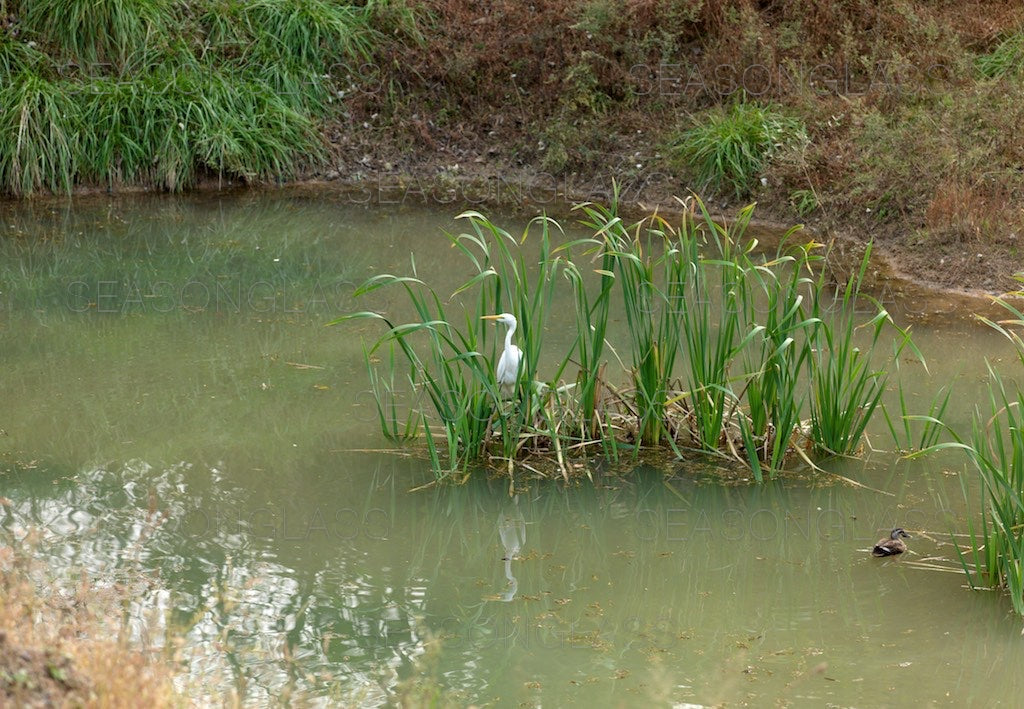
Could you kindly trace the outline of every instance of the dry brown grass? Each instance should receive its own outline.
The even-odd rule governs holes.
[[[968,184],[961,180],[946,180],[938,186],[925,212],[925,226],[933,236],[961,243],[979,242],[999,238],[1004,231],[1012,230],[1015,225],[1019,227],[1021,211],[1006,188],[999,184],[981,181]]]
[[[976,61],[1024,26],[1024,4],[1014,0],[795,0],[786,3],[757,0],[540,0],[534,1],[420,0],[422,44],[398,40],[381,46],[378,58],[392,90],[360,94],[350,103],[354,141],[362,121],[385,115],[397,146],[416,145],[420,153],[405,164],[478,163],[497,174],[555,175],[588,185],[652,177],[644,195],[684,192],[698,184],[691,165],[669,159],[681,135],[711,112],[731,105],[746,85],[748,98],[770,103],[804,123],[811,142],[795,154],[782,155],[765,170],[766,184],[752,195],[777,220],[808,218],[810,225],[876,239],[881,245],[905,248],[899,257],[928,262],[934,254],[913,252],[926,242],[961,246],[976,240],[993,250],[992,258],[979,262],[975,248],[964,278],[934,277],[948,286],[990,277],[993,267],[1004,269],[993,281],[1007,282],[1020,255],[1010,233],[1021,235],[1019,205],[1024,198],[1024,144],[1019,140],[1024,92],[1017,80],[985,81]],[[820,208],[805,216],[785,209],[795,191],[814,192]],[[360,154],[381,151],[380,141],[367,141]],[[767,70],[767,83],[756,80]]]
[[[172,686],[172,672],[169,664],[138,649],[130,647],[120,639],[120,607],[125,591],[115,588],[97,589],[84,577],[74,589],[39,588],[33,577],[33,565],[29,556],[8,546],[0,549],[0,671],[0,706],[102,707],[106,708],[171,707],[184,705]]]
[[[379,47],[380,75],[387,77],[387,89],[358,93],[349,101],[356,121],[388,115],[392,132],[434,152],[455,145],[500,147],[519,162],[539,164],[546,158],[536,138],[547,133],[589,136],[587,128],[612,116],[612,131],[630,134],[678,130],[693,112],[735,99],[741,86],[758,99],[794,108],[810,127],[848,109],[851,93],[868,109],[890,110],[939,74],[946,87],[969,79],[972,65],[967,51],[983,51],[1024,20],[1024,6],[1010,0],[964,3],[953,0],[896,0],[882,4],[871,0],[764,2],[753,0],[591,0],[481,3],[475,0],[425,0],[417,3],[421,44],[399,36]],[[564,170],[587,169],[572,158],[586,154],[567,144]]]
[[[515,2],[511,0],[482,3],[472,0],[426,0],[419,4],[424,41],[420,46],[402,39],[383,49],[390,71],[404,88],[426,87],[443,88],[442,97],[472,111],[526,103],[532,111],[556,105],[572,87],[571,68],[586,63],[597,77],[597,88],[614,100],[650,92],[637,66],[670,65],[682,72],[693,70],[709,77],[724,64],[740,70],[756,62],[774,69],[788,63],[809,66],[823,65],[873,73],[878,62],[903,62],[920,66],[957,64],[967,47],[983,48],[995,42],[1006,29],[1024,21],[1024,7],[1010,0],[964,3],[953,0],[876,2],[872,0],[757,2],[753,0],[630,0],[620,3],[603,0]],[[708,100],[694,83],[682,95],[687,100]],[[789,87],[780,85],[765,98],[780,98]]]

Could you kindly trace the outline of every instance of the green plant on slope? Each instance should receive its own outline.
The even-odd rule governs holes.
[[[812,189],[800,189],[790,192],[789,201],[800,217],[806,216],[818,208],[819,204],[816,192]]]
[[[1006,38],[990,53],[978,56],[976,60],[976,67],[982,76],[993,79],[1018,76],[1024,69],[1024,31],[1013,34]]]
[[[676,150],[694,170],[701,187],[709,187],[715,191],[731,189],[737,197],[749,193],[756,179],[776,151],[785,146],[807,140],[805,130],[799,120],[782,115],[775,107],[744,101],[737,101],[727,112],[713,111],[681,136]]]
[[[159,46],[165,42],[175,22],[175,5],[169,0],[33,0],[24,4],[23,22],[28,32],[55,46],[79,66],[101,63],[110,64],[117,68],[123,68],[130,56],[148,47]]]

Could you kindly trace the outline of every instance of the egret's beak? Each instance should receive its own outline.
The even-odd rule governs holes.
[[[488,320],[497,320],[502,316],[498,315],[484,315],[486,316],[481,316],[481,319]]]

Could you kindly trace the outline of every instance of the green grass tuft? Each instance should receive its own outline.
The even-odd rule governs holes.
[[[789,203],[795,210],[800,217],[805,217],[819,207],[818,197],[816,193],[813,189],[799,189],[791,192],[789,196]]]
[[[753,102],[739,101],[727,112],[713,111],[680,137],[676,150],[695,172],[700,186],[717,191],[731,189],[737,197],[748,194],[769,159],[781,148],[807,141],[805,129],[798,120],[785,116],[774,107]]]
[[[1024,32],[1019,32],[1010,36],[1000,43],[991,53],[978,56],[975,63],[978,72],[984,77],[994,79],[1005,77],[1016,77],[1024,73]]]
[[[30,194],[42,188],[54,191],[70,191],[76,174],[79,155],[79,107],[68,95],[63,86],[32,73],[24,73],[16,76],[10,84],[0,88],[0,188],[16,194]]]
[[[28,32],[41,40],[42,44],[51,46],[67,60],[87,69],[88,64],[107,63],[118,69],[123,68],[130,56],[147,48],[165,43],[175,23],[174,4],[169,0],[34,0],[24,4],[23,24]]]

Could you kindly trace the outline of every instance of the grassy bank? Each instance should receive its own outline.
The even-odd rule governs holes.
[[[345,76],[369,56],[383,26],[396,18],[385,1],[358,7],[319,0],[277,0],[174,3],[163,0],[132,1],[46,0],[42,2],[6,2],[0,33],[0,190],[19,197],[43,190],[62,192],[79,185],[141,185],[179,191],[208,176],[246,181],[287,179],[322,164],[327,155],[321,133]]]

